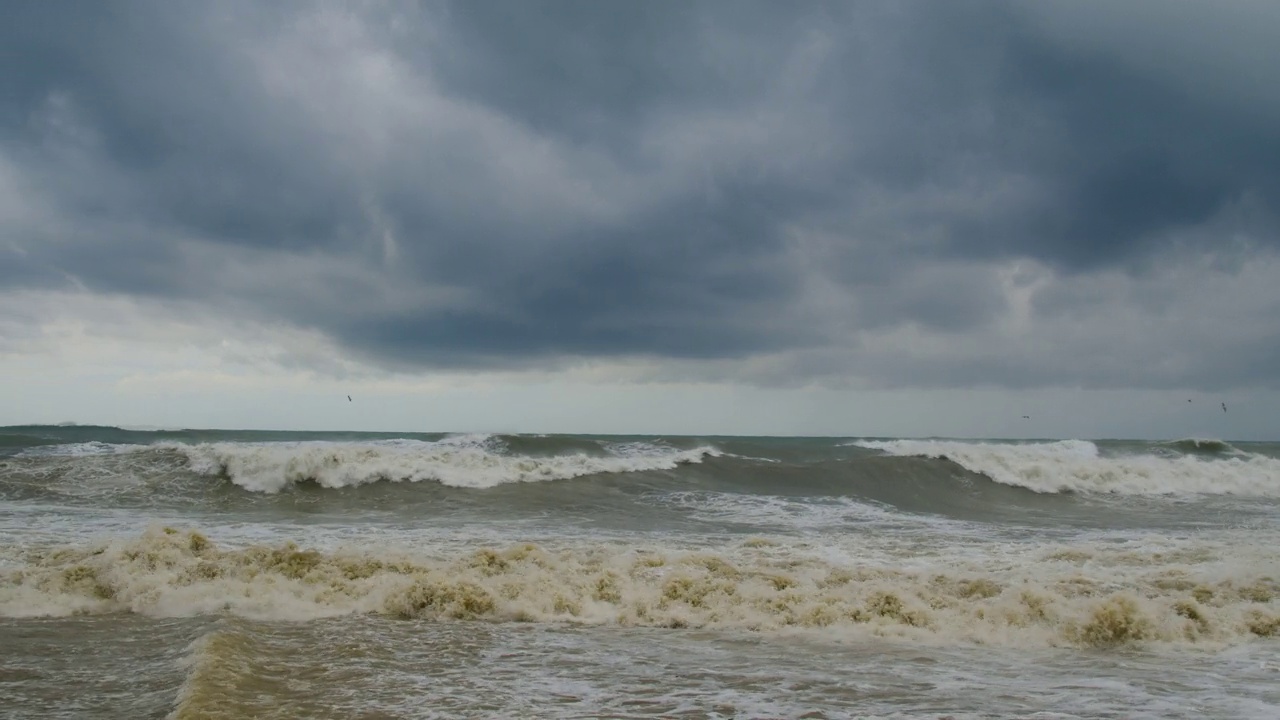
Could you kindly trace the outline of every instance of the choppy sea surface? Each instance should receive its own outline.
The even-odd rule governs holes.
[[[71,426],[0,428],[0,716],[18,718],[1068,718],[1280,718],[1280,444],[1187,439],[1155,442],[1067,440],[979,441],[842,438],[643,437],[166,431]]]

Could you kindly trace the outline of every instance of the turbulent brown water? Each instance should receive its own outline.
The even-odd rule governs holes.
[[[1193,440],[1158,443],[1105,441],[979,442],[885,439],[322,434],[207,431],[138,432],[114,428],[0,427],[0,713],[15,717],[295,718],[486,717],[1193,717],[1272,718],[1280,711],[1280,445]]]

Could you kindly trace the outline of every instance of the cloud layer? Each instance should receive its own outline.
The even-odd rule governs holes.
[[[131,3],[65,8],[22,2],[0,34],[0,293],[123,297],[326,337],[352,359],[388,370],[552,368],[599,359],[661,377],[728,378],[759,384],[821,383],[896,386],[1280,387],[1280,158],[1279,11],[1264,3],[1135,3],[700,3],[458,2]],[[59,309],[52,303],[8,310],[6,347]]]

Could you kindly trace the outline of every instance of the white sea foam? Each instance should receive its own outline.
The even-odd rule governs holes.
[[[398,550],[367,545],[332,551],[305,550],[291,544],[224,549],[198,532],[153,528],[141,536],[28,552],[22,567],[0,571],[0,615],[11,617],[129,612],[161,617],[230,613],[241,617],[300,620],[357,613],[446,620],[458,618],[662,627],[717,627],[751,631],[818,630],[826,634],[881,635],[928,642],[1109,647],[1144,642],[1234,644],[1280,635],[1280,586],[1273,576],[1279,558],[1273,548],[1199,541],[1009,546],[998,558],[944,556],[915,566],[878,563],[874,558],[820,556],[777,539],[755,538],[713,549],[695,550],[607,543],[576,543],[556,547],[522,544],[437,553],[425,548]]]
[[[838,496],[797,498],[768,495],[699,491],[678,491],[652,495],[653,504],[685,510],[695,519],[783,529],[809,530],[862,528],[919,530],[924,527],[934,529],[965,526],[962,522],[931,516],[908,514],[888,506]]]
[[[136,449],[143,446],[131,445],[120,445],[94,441],[88,442],[37,446],[25,449],[19,453],[17,457],[79,457],[103,455],[109,455]]]
[[[497,437],[486,435],[453,436],[434,442],[407,440],[341,443],[334,442],[170,444],[163,446],[184,454],[194,472],[210,475],[226,475],[233,483],[252,491],[274,493],[298,482],[313,482],[325,488],[349,487],[379,481],[433,481],[454,487],[487,488],[509,483],[557,480],[602,473],[620,473],[672,469],[681,464],[701,462],[704,457],[718,455],[719,450],[706,446],[685,451],[653,444],[630,444],[620,453],[598,456],[577,453],[542,457],[505,454]]]
[[[1135,455],[1102,456],[1096,445],[1088,441],[1072,440],[1043,443],[989,443],[923,440],[893,440],[889,441],[855,441],[850,445],[883,451],[891,455],[948,459],[973,472],[981,474],[998,483],[1026,488],[1041,493],[1077,492],[1128,495],[1182,495],[1205,494],[1280,497],[1280,460],[1254,453],[1239,453],[1226,457],[1204,458],[1191,455],[1172,457],[1145,454]]]

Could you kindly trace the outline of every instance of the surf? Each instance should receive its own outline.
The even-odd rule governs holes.
[[[667,470],[720,454],[714,447],[705,446],[684,450],[650,444],[602,447],[602,452],[594,455],[583,452],[547,456],[509,455],[493,435],[452,437],[432,442],[409,440],[351,443],[317,442],[253,444],[240,443],[174,444],[163,446],[186,457],[192,471],[205,476],[224,477],[246,490],[274,494],[298,483],[311,483],[324,488],[352,487],[375,482],[434,482],[457,488],[491,488],[499,485],[569,479],[588,475]]]
[[[290,543],[223,547],[198,530],[155,526],[140,536],[31,552],[23,566],[0,575],[0,614],[9,617],[126,613],[163,617],[229,614],[245,618],[302,621],[352,614],[428,620],[594,624],[672,628],[722,628],[762,634],[796,630],[859,636],[886,636],[921,642],[1107,647],[1146,642],[1229,645],[1280,635],[1280,583],[1261,571],[1278,559],[1262,548],[1249,560],[1224,564],[1215,546],[1190,543],[1158,550],[1089,543],[1037,547],[1013,565],[941,558],[935,563],[898,564],[818,555],[770,538],[746,538],[729,547],[692,549],[612,543],[545,545],[523,543],[448,552],[381,548],[309,549]]]
[[[1168,455],[1144,452],[1103,455],[1095,443],[1081,440],[1029,443],[973,442],[933,440],[854,441],[850,445],[881,452],[894,457],[917,457],[948,461],[1000,484],[1023,488],[1044,494],[1073,493],[1143,496],[1172,495],[1231,495],[1272,498],[1280,497],[1280,460],[1262,454],[1241,452],[1226,453],[1211,446],[1207,457],[1197,453]],[[1173,446],[1181,449],[1183,440]]]

